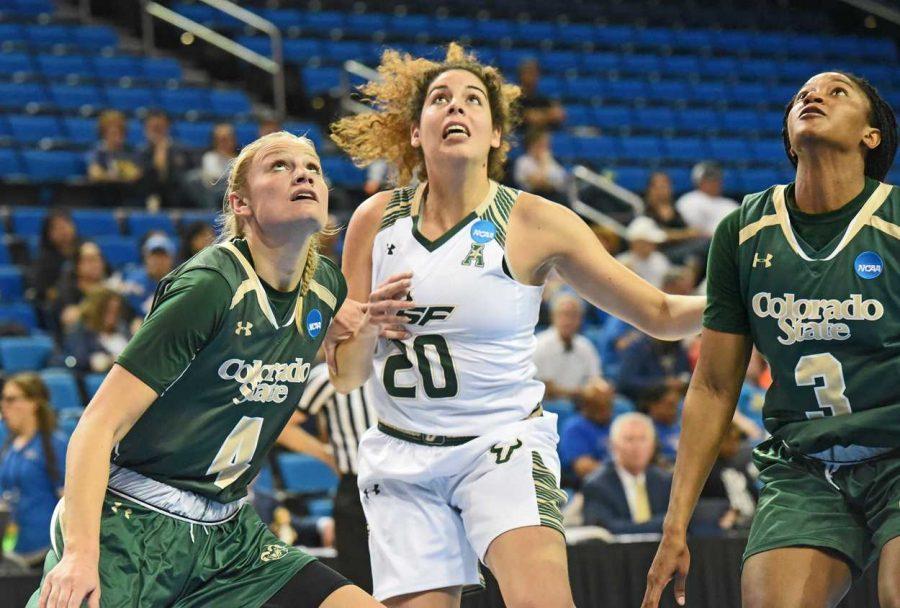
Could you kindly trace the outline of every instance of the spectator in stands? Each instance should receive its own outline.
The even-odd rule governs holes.
[[[621,263],[653,285],[658,288],[662,287],[664,277],[672,265],[668,258],[657,250],[658,245],[666,241],[666,235],[650,217],[640,216],[631,221],[626,231],[626,238],[629,243],[629,249],[616,257]]]
[[[631,343],[623,353],[618,379],[617,390],[633,401],[638,401],[645,390],[661,385],[684,391],[690,378],[690,369],[686,353],[680,343],[659,340],[645,335]]]
[[[579,411],[566,420],[560,434],[559,450],[563,466],[573,472],[578,479],[582,480],[598,468],[608,457],[608,442],[613,410],[614,391],[612,386],[603,379],[597,379],[588,386],[577,400]]]
[[[659,385],[647,389],[642,393],[638,401],[638,409],[649,416],[653,421],[655,429],[660,458],[668,465],[674,463],[677,451],[680,432],[679,407],[683,394],[679,387]]]
[[[568,178],[566,170],[560,165],[552,155],[550,141],[550,133],[543,129],[532,129],[526,132],[524,139],[525,153],[515,160],[513,172],[513,176],[516,186],[525,190],[552,200],[559,200],[565,193]]]
[[[65,265],[74,259],[78,246],[78,238],[75,225],[68,211],[61,209],[51,209],[42,223],[38,255],[30,270],[31,281],[35,289],[35,299],[39,302],[52,305],[56,300],[59,294],[56,286],[59,280]]]
[[[727,501],[727,508],[718,519],[718,527],[723,530],[748,527],[753,517],[759,495],[755,480],[748,472],[748,462],[742,462],[738,458],[745,436],[738,425],[732,423],[720,446],[719,455],[701,492],[700,499],[715,499]]]
[[[170,137],[170,120],[167,114],[160,110],[151,110],[144,120],[144,131],[146,142],[138,151],[138,158],[148,195],[159,199],[150,207],[181,207],[186,205],[184,183],[186,172],[191,168],[191,159],[188,152]]]
[[[222,200],[226,187],[225,176],[233,159],[237,156],[238,148],[234,127],[227,123],[218,123],[213,128],[211,149],[204,153],[201,160],[200,178],[205,192],[203,206],[216,208],[221,206]]]
[[[109,267],[98,245],[91,241],[85,241],[78,247],[74,262],[64,273],[59,283],[58,316],[62,330],[66,331],[75,325],[80,317],[79,305],[91,292],[104,286],[109,276]]]
[[[696,264],[702,264],[705,259],[709,241],[700,230],[688,226],[684,219],[674,206],[672,182],[668,174],[662,171],[656,171],[650,175],[644,197],[646,206],[645,213],[663,229],[666,235],[666,241],[661,246],[661,250],[673,263],[683,263],[696,260]]]
[[[88,179],[93,182],[105,182],[132,183],[141,178],[141,172],[137,158],[126,142],[126,119],[124,114],[116,110],[108,110],[101,113],[98,122],[98,127],[100,142],[89,154],[87,163],[88,167]]]
[[[125,303],[121,295],[109,288],[100,288],[89,293],[81,305],[81,314],[79,322],[66,337],[64,348],[67,354],[75,359],[72,367],[82,371],[107,372],[127,344],[130,337],[127,322]]]
[[[584,302],[570,291],[561,291],[551,302],[551,327],[537,335],[534,362],[537,368],[536,377],[546,384],[546,399],[569,399],[574,400],[582,395],[586,388],[601,377],[599,356],[590,341],[579,333],[584,315]]]
[[[174,268],[176,249],[175,244],[169,236],[162,232],[152,231],[146,236],[142,246],[143,266],[130,268],[124,273],[123,280],[120,290],[126,295],[129,304],[134,312],[141,315],[148,313],[158,282]]]
[[[0,451],[0,498],[9,504],[18,533],[14,550],[32,566],[40,564],[50,545],[50,520],[58,499],[62,495],[65,467],[66,438],[56,431],[55,413],[49,401],[49,391],[39,375],[32,373],[20,373],[9,378],[3,386],[0,411],[8,436]]]
[[[696,189],[683,195],[677,200],[675,207],[689,227],[695,229],[706,239],[711,238],[719,222],[729,213],[738,207],[738,203],[731,199],[722,196],[723,188],[723,173],[721,167],[715,163],[709,162],[700,162],[692,170],[691,177]]]
[[[214,242],[216,235],[212,227],[207,222],[201,221],[197,221],[187,226],[181,241],[177,262],[179,264],[190,258],[201,250]]]
[[[650,463],[653,456],[655,436],[653,424],[648,416],[634,412],[621,414],[612,422],[610,433],[610,443],[612,451],[612,465],[600,468],[587,478],[582,489],[584,500],[583,516],[585,525],[600,525],[615,534],[642,533],[661,533],[671,486],[671,475]]]
[[[518,70],[519,82],[522,93],[519,101],[522,112],[522,126],[526,129],[557,129],[565,122],[566,115],[564,109],[558,101],[550,99],[540,94],[539,90],[540,72],[540,67],[536,59],[527,59],[521,63]]]

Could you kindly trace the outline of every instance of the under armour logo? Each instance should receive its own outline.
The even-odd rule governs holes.
[[[236,323],[235,335],[239,335],[243,332],[243,336],[250,336],[253,325],[250,321],[245,323],[240,321]]]
[[[387,255],[393,255],[394,251],[396,247],[394,244],[388,244],[387,249]]]
[[[509,443],[505,444],[499,443],[494,445],[490,450],[491,453],[495,454],[497,464],[502,464],[508,462],[511,458],[515,450],[522,447],[523,443],[518,438],[515,443]]]
[[[765,257],[761,258],[758,254],[754,253],[754,258],[752,266],[755,268],[759,263],[763,263],[767,269],[772,266],[773,253],[767,253]]]
[[[369,494],[371,491],[373,495],[377,495],[381,493],[380,487],[377,483],[373,485],[371,490],[367,488],[363,491],[364,496],[367,501],[369,498]]]

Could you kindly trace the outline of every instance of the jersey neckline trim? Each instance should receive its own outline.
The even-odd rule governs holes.
[[[830,254],[823,258],[810,257],[802,248],[791,224],[785,197],[786,185],[780,185],[776,186],[773,193],[773,203],[777,217],[783,233],[789,245],[797,255],[806,261],[829,261],[836,257],[849,243],[864,226],[870,224],[874,214],[888,198],[893,186],[881,182],[863,206],[850,222],[844,232],[839,241]]]
[[[490,179],[490,186],[487,194],[482,202],[476,208],[438,238],[434,240],[430,240],[421,233],[419,229],[420,212],[425,193],[427,189],[427,182],[421,183],[417,188],[411,204],[412,234],[417,241],[429,252],[433,252],[456,235],[473,220],[481,216],[490,206],[496,197],[498,190],[498,183]]]
[[[241,265],[252,285],[252,290],[256,292],[257,302],[263,314],[270,322],[276,330],[281,328],[275,316],[267,295],[258,276],[252,266],[246,258],[235,245],[230,242],[225,242],[218,245],[234,256],[237,262]]]

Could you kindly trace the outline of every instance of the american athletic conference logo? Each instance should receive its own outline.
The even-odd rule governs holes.
[[[868,280],[876,278],[883,272],[884,266],[883,260],[880,255],[873,251],[865,251],[857,256],[854,262],[854,269],[857,275],[862,278]]]
[[[312,338],[316,338],[319,334],[321,332],[323,319],[321,312],[317,309],[313,309],[308,314],[306,318],[306,326],[308,334]]]

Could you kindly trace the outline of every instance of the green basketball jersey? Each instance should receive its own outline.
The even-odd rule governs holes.
[[[115,448],[112,462],[159,481],[225,503],[242,497],[295,408],[331,319],[347,294],[343,276],[331,261],[323,257],[306,296],[300,298],[298,289],[294,301],[278,315],[253,268],[245,242],[237,240],[207,248],[161,280],[147,321],[117,362],[161,394]],[[190,331],[176,331],[177,345],[143,336],[141,332],[166,332],[166,328],[183,322],[195,310],[199,326],[210,325],[197,339],[181,339]],[[191,310],[166,309],[166,296],[188,284],[193,301]],[[183,369],[160,376],[153,371],[161,366],[154,359],[183,360]]]
[[[773,382],[767,393],[763,412],[767,429],[797,451],[837,462],[863,459],[875,449],[900,447],[900,298],[900,191],[891,185],[871,183],[871,192],[841,232],[817,249],[805,242],[793,227],[783,185],[746,197],[739,211],[736,264],[739,288],[752,340],[771,365]]]

